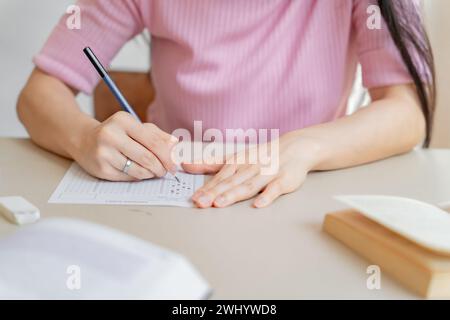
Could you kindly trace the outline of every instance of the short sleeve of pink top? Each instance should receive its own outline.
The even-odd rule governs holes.
[[[375,0],[193,0],[81,0],[77,2],[81,10],[81,30],[71,30],[65,25],[69,15],[63,16],[34,62],[39,68],[81,91],[91,93],[100,79],[83,54],[82,49],[86,46],[92,47],[104,64],[108,65],[121,47],[129,40],[146,28],[151,33],[151,55],[152,77],[157,93],[156,99],[149,109],[148,119],[170,133],[177,128],[192,129],[195,120],[202,121],[203,128],[232,129],[238,128],[279,129],[281,133],[329,121],[343,115],[358,61],[362,66],[364,84],[367,88],[412,82],[384,23],[377,29],[371,30],[367,24],[369,18],[368,7],[375,4]]]

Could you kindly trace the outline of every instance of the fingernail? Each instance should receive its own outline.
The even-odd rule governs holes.
[[[210,205],[211,204],[211,200],[209,196],[205,194],[203,194],[203,195],[199,197],[198,201],[201,205],[206,206]]]
[[[225,197],[221,196],[220,196],[215,199],[214,204],[220,207],[221,207],[226,205],[226,201]]]
[[[267,199],[265,198],[259,198],[258,200],[257,198],[254,204],[256,207],[262,207],[266,205],[267,203]]]
[[[172,143],[176,143],[179,142],[179,139],[172,135],[170,138],[170,140]]]

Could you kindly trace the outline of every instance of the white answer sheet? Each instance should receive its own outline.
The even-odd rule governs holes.
[[[177,172],[177,177],[181,182],[177,182],[174,178],[165,177],[160,179],[154,179],[136,182],[113,182],[101,180],[93,177],[87,173],[77,164],[73,163],[63,178],[50,198],[48,203],[73,204],[98,204],[133,205],[150,205],[169,206],[192,207],[193,205],[190,199],[193,194],[198,188],[202,186],[204,179],[204,175],[194,175],[181,172]]]

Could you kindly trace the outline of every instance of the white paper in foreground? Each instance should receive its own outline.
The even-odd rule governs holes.
[[[50,198],[48,203],[73,204],[105,204],[128,205],[152,205],[171,206],[192,207],[192,202],[190,198],[197,189],[202,186],[204,179],[204,175],[193,175],[181,172],[176,172],[180,182],[179,184],[174,178],[168,178],[154,179],[136,182],[113,182],[101,180],[88,175],[78,164],[73,163]]]
[[[63,218],[49,218],[21,228],[11,235],[0,240],[0,299],[204,299],[210,294],[209,285],[193,265],[181,255],[116,230],[107,227],[78,220]]]
[[[334,198],[348,205],[367,217],[372,220],[401,235],[406,238],[422,246],[435,251],[443,253],[450,254],[450,214],[447,212],[435,206],[426,203],[411,199],[391,196],[365,195],[346,195],[344,196],[337,196]]]

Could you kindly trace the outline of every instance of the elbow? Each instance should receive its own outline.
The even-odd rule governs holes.
[[[27,101],[26,94],[26,88],[24,88],[20,93],[17,100],[16,107],[16,112],[19,119],[22,123],[23,124],[25,125],[26,113],[27,108],[26,107],[26,99]]]
[[[29,132],[29,127],[36,116],[36,108],[41,101],[41,95],[39,94],[42,90],[40,74],[36,68],[31,74],[27,82],[19,94],[16,104],[16,112],[19,119],[24,126]]]
[[[431,122],[428,122],[424,113],[418,102],[416,102],[416,107],[414,108],[415,112],[413,114],[413,124],[412,128],[414,128],[414,132],[413,137],[411,142],[413,147],[410,149],[420,146],[422,146],[428,142],[430,138],[431,134]]]
[[[396,106],[400,112],[398,119],[402,125],[401,126],[404,133],[403,145],[406,152],[413,150],[415,148],[420,147],[427,143],[429,140],[431,125],[427,119],[424,112],[416,92],[414,88],[410,87],[403,87],[403,90],[396,92],[398,93]]]
[[[425,141],[429,141],[430,138],[431,140],[431,123],[427,124],[424,116],[422,112],[420,112],[420,114],[417,126],[417,135],[415,143],[415,146],[422,146],[428,142]]]
[[[23,88],[18,97],[16,104],[16,113],[19,120],[22,123],[31,139],[34,139],[33,121],[36,117],[36,113],[34,111],[34,100],[36,100],[31,91],[28,85]]]
[[[24,126],[27,130],[30,135],[30,127],[33,123],[33,121],[36,117],[35,106],[36,108],[36,103],[39,99],[39,97],[36,93],[36,86],[29,80],[28,82],[21,91],[17,99],[16,106],[16,113],[20,121]]]
[[[428,126],[426,122],[425,117],[423,113],[420,109],[420,107],[417,107],[411,117],[411,121],[405,123],[409,123],[409,129],[407,128],[406,132],[408,133],[405,142],[405,153],[414,149],[414,148],[423,146],[424,142],[428,140]]]

